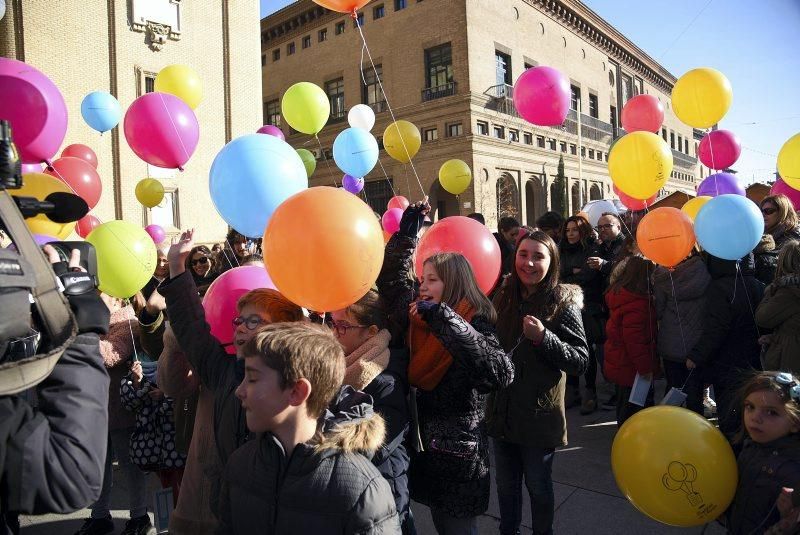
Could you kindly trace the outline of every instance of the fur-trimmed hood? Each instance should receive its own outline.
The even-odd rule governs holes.
[[[380,415],[374,412],[372,397],[345,384],[341,389],[321,419],[319,432],[316,438],[315,450],[320,451],[332,449],[355,453],[361,453],[371,457],[374,452],[383,444],[385,437],[385,422]]]
[[[774,280],[771,285],[773,288],[788,287],[800,287],[800,275],[787,275],[781,277]]]
[[[559,317],[567,306],[573,305],[581,310],[584,308],[584,297],[582,289],[578,285],[572,284],[558,284],[554,291],[554,299],[556,306],[553,316],[555,318]]]
[[[770,234],[763,234],[758,244],[755,248],[753,252],[756,254],[775,251],[776,246],[774,237]]]

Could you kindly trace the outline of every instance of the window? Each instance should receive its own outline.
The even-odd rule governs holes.
[[[154,85],[155,83],[155,75],[146,74],[144,77],[144,93],[151,93],[155,91]]]
[[[358,19],[354,19],[353,24],[354,28],[359,26],[363,27],[364,25],[364,13],[358,13],[357,18]]]
[[[516,130],[509,129],[509,141],[515,142],[519,142],[519,132],[520,131]]]
[[[612,126],[612,130],[615,136],[619,127],[618,126],[617,108],[614,106],[610,106],[610,123]]]
[[[463,126],[461,122],[457,123],[452,123],[447,125],[447,137],[455,137],[463,135]]]
[[[264,124],[279,126],[281,125],[281,115],[280,100],[276,99],[264,103],[264,109],[263,114]]]
[[[346,117],[346,111],[344,99],[344,85],[343,78],[339,78],[325,83],[325,91],[329,99],[331,111],[330,115],[332,119],[340,119]]]
[[[513,81],[512,76],[512,71],[511,58],[508,54],[495,50],[496,64],[496,85],[512,85]]]
[[[339,35],[344,33],[345,31],[345,23],[346,22],[342,21],[335,24],[335,35]]]
[[[683,145],[683,139],[681,135],[679,134],[678,133],[677,140],[677,149],[678,151],[682,151]]]
[[[397,11],[401,10],[405,8],[407,3],[406,0],[395,0],[394,3],[394,10]]]
[[[523,135],[524,143],[528,145],[532,145],[533,143],[533,137],[531,133],[524,133]]]
[[[689,145],[688,138],[685,138],[684,141],[684,151],[688,156],[689,152]]]
[[[426,80],[426,88],[435,88],[447,85],[453,81],[453,74],[451,44],[447,43],[442,45],[425,50]]]
[[[373,12],[373,19],[376,20],[384,17],[385,15],[385,10],[384,5],[381,4],[381,5],[374,7]]]
[[[261,57],[261,65],[263,68],[266,64],[266,54],[262,54]]]
[[[560,152],[565,153],[567,152],[567,143],[565,142],[560,142],[559,145]]]
[[[484,121],[477,121],[477,130],[480,135],[488,135],[489,133],[488,127],[488,123]]]
[[[586,147],[581,147],[581,157],[585,158],[586,156]]]
[[[386,209],[387,204],[394,195],[392,188],[392,179],[383,178],[378,180],[370,181],[365,182],[364,188],[364,192],[370,207],[375,213],[383,213]]]
[[[577,111],[579,109],[581,97],[581,91],[579,87],[572,85],[570,87],[571,94],[570,101],[570,109]]]
[[[622,74],[620,87],[623,106],[633,95],[633,81],[631,77],[625,74]]]
[[[310,47],[311,45],[311,35],[303,37],[302,42],[302,48],[305,49]]]
[[[438,131],[436,127],[423,130],[423,139],[425,142],[429,142],[438,140]]]
[[[272,53],[272,58],[273,62],[278,61],[280,58],[280,49],[274,49]]]
[[[150,209],[150,216],[149,218],[150,224],[156,224],[167,230],[175,228],[180,228],[179,213],[178,190],[174,187],[170,188],[166,187],[163,199],[157,206]]]
[[[603,159],[603,152],[601,151],[597,151],[597,155],[596,160],[598,161],[602,161]]]
[[[538,136],[536,137],[537,143],[537,147],[541,148],[545,148],[545,140],[544,136]]]
[[[327,40],[327,28],[324,28],[318,31],[318,40],[319,42],[323,42]]]
[[[575,155],[577,155],[577,145],[575,144],[570,144],[570,154]]]
[[[495,125],[493,128],[494,137],[498,138],[499,139],[505,139],[505,136],[504,127]]]
[[[550,150],[555,151],[556,149],[557,141],[554,139],[549,139],[548,142]]]
[[[672,131],[670,131],[670,145],[672,149],[675,149],[675,133]]]
[[[589,98],[589,115],[594,118],[599,118],[598,96],[590,93]]]
[[[381,89],[382,73],[382,64],[377,64],[374,69],[368,69],[364,71],[364,77],[362,81],[362,102],[367,105],[373,108],[374,111],[379,112],[384,111],[385,107],[385,98]]]
[[[590,159],[594,159],[595,157],[595,153],[594,149],[589,149],[588,152],[588,158]]]
[[[292,55],[295,53],[296,47],[295,43],[294,42],[287,44],[287,57],[288,55]]]
[[[662,128],[662,136],[665,142],[666,142],[668,138],[667,137],[667,132],[666,128]]]

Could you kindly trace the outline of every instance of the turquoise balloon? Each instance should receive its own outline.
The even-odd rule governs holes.
[[[286,142],[274,136],[258,134],[250,134],[235,139],[223,147],[216,157],[210,170],[209,183],[210,195],[219,214],[234,229],[246,236],[259,237],[263,235],[267,224],[274,211],[284,200],[308,187],[306,168],[297,152]]]
[[[727,260],[738,260],[752,251],[758,244],[764,232],[764,223],[762,214],[756,204],[744,196],[733,194],[724,194],[711,199],[701,208],[695,219],[694,226],[697,241],[701,247],[714,256]]]
[[[102,133],[112,129],[118,124],[122,116],[121,106],[115,97],[109,93],[104,91],[95,91],[87,95],[83,100],[81,104],[81,113],[84,120],[90,127]]]
[[[345,173],[355,177],[363,177],[369,173],[377,163],[379,150],[377,142],[372,134],[366,130],[359,128],[349,128],[342,131],[336,138],[333,145],[333,157],[338,167]]]

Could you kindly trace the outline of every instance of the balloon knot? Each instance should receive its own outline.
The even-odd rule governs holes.
[[[181,166],[177,166],[179,167],[177,169],[181,172],[185,171],[183,170],[185,169]]]
[[[44,160],[44,162],[46,166],[47,169],[54,169],[53,165],[51,160],[47,159],[48,160]]]
[[[349,15],[355,20],[357,20],[357,15],[358,17],[357,10],[354,8],[351,14]]]

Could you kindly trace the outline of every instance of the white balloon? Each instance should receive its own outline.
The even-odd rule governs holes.
[[[598,200],[589,202],[584,206],[583,211],[588,214],[590,226],[596,227],[599,219],[603,213],[610,213],[619,214],[623,212],[610,200]]]
[[[356,128],[361,128],[370,131],[375,123],[375,114],[371,107],[364,104],[357,104],[351,108],[348,114],[348,122],[351,127]]]

